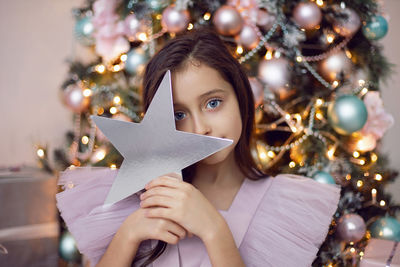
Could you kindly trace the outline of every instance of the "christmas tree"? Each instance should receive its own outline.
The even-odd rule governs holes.
[[[383,190],[384,185],[394,181],[398,172],[389,169],[387,159],[379,153],[379,143],[385,132],[394,123],[391,115],[385,112],[380,95],[380,85],[391,73],[391,65],[382,54],[382,48],[378,40],[385,36],[389,29],[378,0],[298,0],[294,1],[284,0],[177,1],[159,0],[88,0],[85,6],[72,10],[76,20],[75,30],[76,40],[90,49],[97,59],[90,63],[70,62],[70,72],[62,87],[63,102],[73,113],[75,129],[67,134],[67,147],[53,151],[57,162],[48,162],[46,147],[39,147],[38,152],[40,163],[49,171],[61,170],[71,166],[91,165],[118,168],[123,158],[96,128],[89,116],[93,114],[139,123],[143,116],[140,90],[141,76],[147,61],[170,39],[193,29],[212,28],[218,32],[233,54],[246,70],[254,93],[256,115],[255,144],[252,150],[253,156],[260,168],[269,173],[293,173],[307,176],[322,183],[338,184],[343,188],[338,209],[333,218],[329,233],[312,266],[355,266],[362,258],[369,239],[373,237],[400,241],[400,223],[393,217],[400,207],[391,202],[391,196]],[[78,260],[76,254],[61,250],[64,242],[68,242],[68,236],[63,236],[60,245],[62,257],[68,261]]]

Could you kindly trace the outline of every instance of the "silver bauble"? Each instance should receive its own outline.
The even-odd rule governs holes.
[[[366,107],[363,101],[356,96],[352,95],[342,95],[335,100],[330,103],[327,110],[328,120],[330,124],[338,134],[348,135],[363,128],[367,120],[368,116],[368,112]]]
[[[148,57],[146,53],[141,47],[133,49],[127,53],[127,59],[125,62],[125,69],[128,73],[132,75],[141,74],[143,71],[148,60]]]
[[[313,2],[300,2],[295,8],[293,12],[293,17],[294,21],[300,26],[298,27],[308,30],[312,29],[319,25],[322,19],[322,13],[318,5]]]
[[[93,35],[95,30],[93,25],[92,22],[92,18],[89,16],[85,16],[85,17],[77,19],[74,30],[75,31],[75,35],[78,41],[79,41],[83,44],[88,46],[94,44],[95,40]]]
[[[338,225],[336,230],[342,240],[346,242],[357,242],[363,238],[365,234],[366,230],[366,225],[363,218],[357,214],[349,213],[351,214],[346,214],[341,217],[338,221]]]
[[[259,39],[257,33],[254,28],[247,24],[244,24],[244,25],[242,29],[237,37],[237,42],[246,48],[251,50],[257,46],[259,42]]]
[[[90,98],[83,95],[83,91],[81,87],[76,84],[71,84],[66,87],[63,92],[63,101],[66,106],[74,112],[78,113],[83,111],[87,109],[89,105],[90,101]]]
[[[360,27],[361,23],[360,19],[357,13],[352,9],[348,8],[343,8],[345,9],[340,9],[340,13],[344,16],[340,17],[334,18],[333,23],[333,27],[334,31],[340,35],[345,37],[349,37],[355,34]]]
[[[218,32],[223,35],[234,35],[238,34],[241,30],[243,26],[243,20],[240,14],[234,7],[226,5],[224,5],[219,8],[218,9],[213,16],[213,23],[215,26]]]
[[[324,78],[331,82],[337,80],[341,80],[339,79],[343,76],[347,76],[352,68],[352,63],[350,59],[346,56],[345,52],[341,51],[331,55],[325,59],[320,62],[319,67],[320,72]]]
[[[290,73],[289,68],[289,62],[284,58],[274,58],[270,60],[262,60],[259,64],[258,72],[258,76],[265,84],[269,90],[278,96],[280,100],[284,100],[292,94],[292,92],[289,88]]]
[[[138,20],[134,14],[131,14],[127,16],[124,21],[125,23],[125,28],[126,28],[125,32],[130,41],[134,41],[137,39],[137,35],[145,30],[142,23]]]
[[[163,10],[161,23],[163,28],[170,33],[176,33],[184,31],[187,27],[190,20],[190,15],[188,11],[186,10],[179,10],[173,5],[172,5]]]

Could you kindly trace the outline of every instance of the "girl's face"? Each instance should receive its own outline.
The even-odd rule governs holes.
[[[216,137],[232,139],[234,144],[200,161],[205,164],[215,164],[223,161],[232,153],[241,135],[242,129],[242,124],[237,97],[231,85],[222,78],[218,71],[203,64],[195,64],[188,62],[182,70],[172,73],[173,98],[176,126],[177,130]]]

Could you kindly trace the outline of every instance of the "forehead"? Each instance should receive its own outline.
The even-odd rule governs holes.
[[[218,71],[204,64],[197,64],[187,63],[184,67],[172,73],[172,87],[173,93],[174,103],[184,103],[192,99],[197,98],[211,91],[220,92],[230,93],[234,93],[232,86],[222,77]],[[214,90],[219,89],[221,90]]]

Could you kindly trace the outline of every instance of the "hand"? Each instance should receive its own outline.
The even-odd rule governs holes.
[[[126,237],[132,242],[138,246],[142,241],[149,239],[161,240],[167,243],[172,244],[177,244],[179,240],[184,239],[187,234],[185,229],[178,224],[170,220],[162,218],[150,218],[145,216],[145,210],[142,208],[140,208],[127,217],[127,218],[123,223],[117,232],[121,232],[121,235]]]
[[[145,209],[147,218],[160,218],[173,221],[180,225],[188,232],[196,235],[203,240],[207,237],[216,233],[221,224],[222,217],[216,209],[200,191],[191,184],[175,178],[170,175],[165,175],[157,178],[148,183],[145,188],[147,191],[141,194],[141,207]]]

